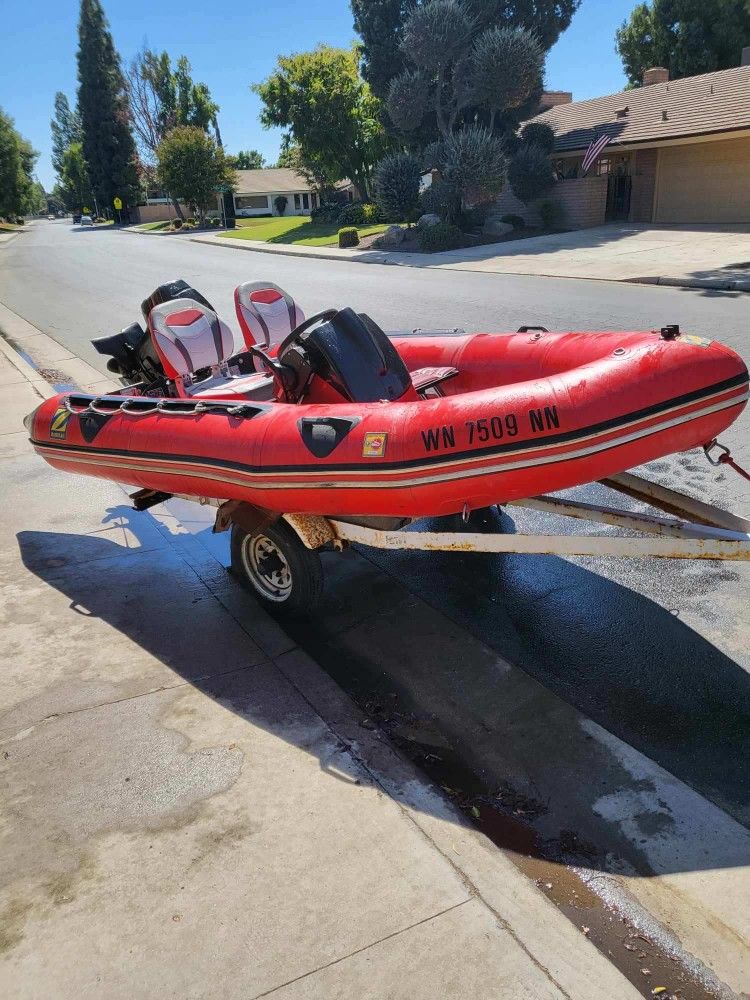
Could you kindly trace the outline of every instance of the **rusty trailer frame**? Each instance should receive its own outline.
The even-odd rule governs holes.
[[[599,481],[602,485],[662,511],[659,515],[633,512],[615,507],[544,495],[507,502],[502,506],[522,508],[640,532],[638,536],[612,534],[520,534],[403,530],[412,520],[393,531],[334,517],[288,513],[283,516],[304,546],[312,551],[327,548],[339,550],[352,543],[383,549],[459,552],[542,554],[565,556],[692,559],[750,561],[750,520],[630,473],[623,473]],[[218,508],[215,530],[224,531],[238,515],[222,509],[236,503],[180,494],[181,498]],[[268,520],[261,516],[250,519],[260,532]]]
[[[750,560],[750,521],[698,500],[630,473],[623,473],[601,481],[606,487],[646,503],[671,516],[637,513],[609,506],[588,503],[547,495],[512,501],[503,506],[523,508],[641,532],[641,536],[606,534],[505,534],[501,533],[394,531],[376,529],[331,518],[325,519],[332,530],[331,540],[340,543],[356,543],[383,549],[474,552],[641,558],[645,557],[720,560]]]

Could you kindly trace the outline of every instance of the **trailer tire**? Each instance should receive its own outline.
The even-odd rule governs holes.
[[[231,565],[233,573],[247,590],[275,617],[293,618],[307,616],[318,603],[323,590],[323,571],[320,557],[317,551],[306,548],[294,530],[282,519],[252,535],[234,523],[231,532]]]

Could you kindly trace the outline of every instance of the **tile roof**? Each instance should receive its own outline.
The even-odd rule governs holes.
[[[236,195],[262,194],[282,192],[309,192],[313,190],[309,181],[301,174],[290,168],[266,168],[268,169],[236,170],[237,184]]]
[[[599,135],[603,129],[611,134],[613,143],[621,144],[658,142],[667,139],[750,128],[750,65],[704,74],[638,88],[599,98],[556,106],[533,118],[534,122],[546,122],[554,129],[556,136],[555,151],[562,152],[587,148],[595,132]]]

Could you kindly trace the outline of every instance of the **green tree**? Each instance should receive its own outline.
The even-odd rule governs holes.
[[[310,52],[278,58],[278,70],[252,89],[259,95],[264,105],[260,120],[265,128],[277,126],[289,129],[292,141],[299,147],[301,165],[328,184],[346,178],[352,180],[363,194],[368,194],[373,166],[387,149],[387,141],[380,119],[380,103],[359,75],[357,51],[321,46]]]
[[[65,151],[63,155],[62,168],[59,175],[60,179],[58,192],[62,197],[66,208],[70,211],[80,211],[85,207],[90,207],[93,202],[93,194],[84,157],[82,143],[74,142]]]
[[[291,136],[287,133],[282,138],[281,146],[278,158],[275,166],[279,168],[283,168],[300,169],[301,154],[299,146],[292,140]]]
[[[410,66],[390,81],[387,105],[390,117],[397,127],[407,134],[419,127],[427,116],[436,122],[436,131],[445,139],[458,127],[468,122],[475,127],[477,108],[487,113],[489,130],[493,129],[496,117],[520,110],[532,96],[540,91],[545,51],[535,36],[523,28],[491,27],[476,32],[476,20],[467,6],[459,0],[432,0],[422,6],[416,7],[404,25],[401,46]]]
[[[652,0],[652,3],[639,3],[616,33],[616,49],[620,56],[630,85],[641,85],[645,69],[657,66],[668,68],[671,79],[735,67],[740,64],[742,47],[750,42],[750,2],[746,0]]]
[[[82,142],[83,136],[80,117],[76,111],[71,109],[67,96],[62,92],[56,92],[54,106],[54,116],[50,122],[52,137],[52,163],[57,175],[61,176],[64,153],[73,142]]]
[[[384,101],[388,96],[390,81],[404,70],[408,63],[401,45],[405,25],[415,7],[413,0],[351,0],[355,29],[362,39],[362,62],[363,74],[375,94]],[[580,4],[580,0],[464,0],[465,11],[472,19],[477,32],[494,27],[520,27],[532,32],[546,52],[568,26]]]
[[[118,55],[114,47],[108,24],[99,0],[81,0],[79,27],[78,72],[78,107],[83,133],[83,151],[93,191],[99,202],[99,210],[110,209],[115,196],[119,196],[125,205],[132,203],[139,193],[136,149],[130,127],[127,95]]]
[[[201,128],[205,131],[213,130],[217,143],[221,145],[218,123],[219,106],[213,100],[207,85],[193,81],[190,61],[184,56],[179,57],[174,69],[168,52],[158,53],[144,47],[131,61],[126,74],[126,86],[132,126],[145,161],[153,162],[159,145],[169,131],[179,125],[189,125]]]
[[[538,39],[524,28],[493,25],[477,28],[484,22],[471,4],[457,0],[432,0],[414,8],[402,28],[401,46],[408,67],[390,81],[387,107],[391,119],[405,135],[417,131],[426,121],[433,122],[439,139],[429,144],[423,155],[423,169],[438,168],[442,180],[431,199],[442,206],[441,213],[446,221],[458,221],[462,206],[487,201],[503,187],[508,165],[504,143],[494,129],[496,119],[511,120],[541,89],[544,51]]]
[[[36,194],[34,186],[33,169],[38,155],[33,149],[30,143],[22,137],[15,127],[14,121],[0,109],[0,216],[13,217],[35,211],[35,202]]]
[[[244,151],[240,150],[237,154],[227,157],[236,170],[248,170],[263,169],[266,165],[265,159],[259,151],[253,149]]]
[[[221,148],[214,139],[198,126],[177,126],[166,135],[157,149],[157,171],[160,182],[171,197],[193,206],[202,223],[209,208],[216,205],[218,189],[223,186],[234,188],[234,171]]]

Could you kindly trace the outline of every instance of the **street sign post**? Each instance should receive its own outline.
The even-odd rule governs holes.
[[[119,196],[115,196],[113,200],[113,205],[118,215],[118,224],[120,224],[121,220],[120,212],[122,208],[122,201]]]

